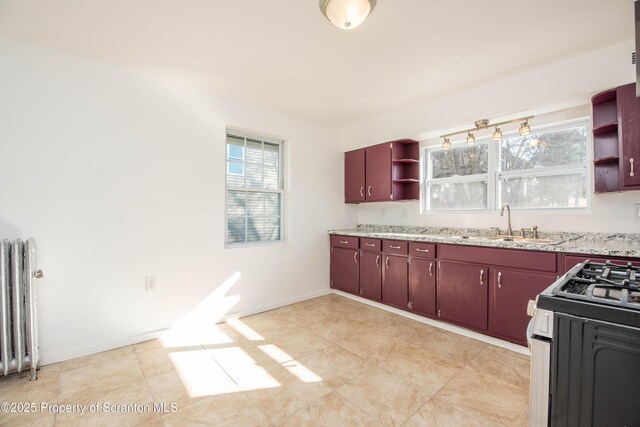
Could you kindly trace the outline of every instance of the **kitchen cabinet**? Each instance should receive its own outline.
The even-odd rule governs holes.
[[[377,202],[384,201],[415,200],[419,199],[419,141],[405,139],[375,145],[345,153],[345,203]]]
[[[358,150],[345,153],[345,203],[359,203],[365,201],[365,150],[363,149]]]
[[[535,300],[536,296],[556,280],[556,275],[517,271],[501,268],[491,269],[492,277],[490,289],[489,314],[490,332],[497,337],[521,344],[526,346],[526,329],[530,318],[527,314],[527,305],[530,300]]]
[[[382,296],[383,302],[404,309],[408,308],[408,256],[384,254],[384,266]]]
[[[438,317],[460,325],[483,331],[488,330],[488,296],[489,280],[487,267],[479,266],[447,261],[439,261],[439,267],[437,283],[437,293]]]
[[[374,239],[366,239],[364,238],[360,240],[362,249],[360,253],[360,295],[364,297],[378,301],[382,300],[382,254],[380,251],[380,240]]]
[[[357,237],[343,236],[331,236],[330,263],[330,287],[355,294],[359,294],[359,252],[358,247],[359,243]]]
[[[432,316],[436,316],[436,288],[437,264],[435,259],[417,258],[411,256],[409,264],[409,308],[414,311]]]
[[[596,95],[592,99],[593,137],[594,151],[594,184],[596,193],[615,192],[619,191],[640,190],[640,177],[637,163],[640,158],[640,99],[636,97],[636,84],[632,83],[602,92]]]

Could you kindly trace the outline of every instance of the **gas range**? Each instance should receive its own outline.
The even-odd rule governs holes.
[[[630,326],[640,327],[640,267],[628,263],[624,264],[608,262],[602,263],[588,261],[578,264],[538,296],[536,307],[541,309]]]

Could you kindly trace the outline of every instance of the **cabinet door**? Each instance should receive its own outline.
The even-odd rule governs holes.
[[[355,294],[359,294],[359,251],[355,249],[332,247],[330,261],[330,279],[331,287],[337,289]]]
[[[391,200],[392,189],[391,172],[391,143],[384,143],[366,149],[366,197],[367,201],[386,201]]]
[[[409,292],[410,308],[415,311],[436,316],[436,283],[437,271],[436,261],[432,259],[428,259],[412,258],[409,268]]]
[[[345,153],[345,203],[357,203],[365,201],[365,149]]]
[[[438,308],[440,317],[458,324],[482,330],[487,330],[488,322],[488,291],[489,285],[488,268],[450,262],[441,262],[439,266],[437,289],[438,295]]]
[[[385,264],[383,282],[383,291],[382,298],[385,303],[402,308],[407,308],[408,302],[408,257],[404,256],[388,255],[384,254]]]
[[[490,331],[502,338],[522,344],[526,344],[526,329],[530,318],[527,314],[527,305],[530,300],[534,300],[537,295],[552,284],[556,279],[555,275],[521,272],[502,269],[492,269],[492,282],[489,307],[490,319]]]
[[[620,166],[621,184],[623,190],[627,190],[640,189],[640,98],[636,98],[636,83],[620,87],[617,91],[617,97],[620,132],[620,146],[621,150]]]
[[[370,252],[361,251],[360,258],[360,295],[372,299],[380,301],[382,296],[382,254]]]

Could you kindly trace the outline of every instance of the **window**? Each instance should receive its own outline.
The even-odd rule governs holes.
[[[256,243],[273,242],[282,240],[282,211],[283,201],[282,152],[283,142],[242,134],[227,130],[226,169],[226,244],[230,246]]]
[[[498,209],[506,202],[514,209],[564,209],[587,208],[589,204],[588,129],[586,120],[578,120],[545,127],[526,136],[520,136],[518,131],[506,136],[501,142],[494,142],[488,137],[478,140],[476,146],[454,145],[448,151],[437,147],[427,148],[425,152],[425,185],[423,209],[427,211],[446,210],[479,210]]]

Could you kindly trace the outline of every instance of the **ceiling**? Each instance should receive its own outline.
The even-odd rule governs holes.
[[[632,38],[634,29],[633,0],[463,0],[455,1],[421,0],[379,0],[371,16],[358,28],[347,32],[333,27],[319,11],[317,0],[55,0],[0,0],[0,35],[64,51],[127,68],[139,73],[182,81],[215,95],[259,105],[324,124],[339,125],[352,122],[489,79],[496,79],[517,71]]]

